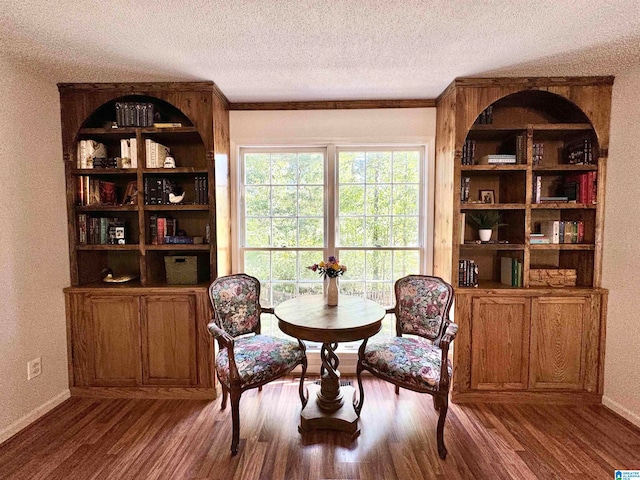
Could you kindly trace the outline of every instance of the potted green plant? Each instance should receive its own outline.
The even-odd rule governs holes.
[[[507,225],[501,222],[502,218],[500,211],[490,210],[479,210],[481,211],[472,212],[467,214],[467,222],[478,229],[479,236],[481,241],[486,242],[491,239],[492,232],[495,228]]]

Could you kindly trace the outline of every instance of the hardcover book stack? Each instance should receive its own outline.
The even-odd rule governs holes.
[[[497,165],[516,164],[517,158],[515,154],[490,154],[482,157],[482,163],[492,165]]]
[[[461,189],[460,194],[461,202],[465,203],[469,201],[470,189],[470,177],[462,177],[461,180]]]
[[[195,203],[200,205],[204,205],[208,204],[208,187],[207,176],[195,176]]]
[[[137,167],[136,138],[131,139],[122,139],[120,156],[112,157],[108,156],[107,149],[105,145],[94,140],[79,140],[77,148],[77,169],[122,168],[126,169]]]
[[[77,176],[77,186],[76,197],[77,205],[81,206],[102,205],[117,205],[117,185],[113,182],[100,180],[84,175]]]
[[[151,103],[129,102],[116,102],[115,106],[116,112],[116,123],[118,127],[148,127],[153,126],[154,120],[154,105]]]
[[[583,243],[584,239],[584,221],[567,221],[551,220],[549,221],[540,222],[540,232],[549,239],[549,243],[553,244],[576,243]]]
[[[121,139],[121,161],[122,165],[121,168],[137,168],[137,142],[136,138],[132,138],[128,139]]]
[[[532,161],[534,166],[542,165],[543,161],[544,151],[544,144],[540,142],[534,142],[532,146],[533,151],[532,154]]]
[[[575,175],[568,175],[565,179],[564,188],[564,192],[569,201],[575,201],[581,204],[595,204],[597,197],[597,171],[590,171]]]
[[[78,244],[105,245],[119,245],[126,244],[126,228],[124,219],[103,217],[89,217],[83,213],[78,215]]]
[[[501,257],[501,283],[508,286],[515,287],[522,287],[522,281],[523,263],[516,258],[506,257]]]
[[[459,274],[458,283],[460,287],[478,287],[478,268],[474,260],[466,259],[459,259]]]
[[[475,121],[475,124],[492,124],[493,122],[493,106],[491,105],[484,110]]]
[[[563,157],[568,164],[594,164],[594,160],[592,140],[589,138],[579,140],[566,144],[563,151]]]
[[[149,223],[150,241],[152,245],[173,244],[193,244],[194,242],[192,237],[188,237],[184,234],[178,235],[178,227],[177,220],[169,217],[157,215],[154,214],[149,217]]]
[[[169,179],[160,177],[144,177],[144,199],[146,205],[170,205],[169,197],[169,193],[174,192],[176,188],[175,182]]]
[[[170,150],[169,148],[150,139],[145,139],[146,168],[163,168],[164,164],[165,158],[170,155]]]
[[[461,162],[462,165],[473,165],[475,156],[476,142],[475,140],[466,140],[463,146]]]

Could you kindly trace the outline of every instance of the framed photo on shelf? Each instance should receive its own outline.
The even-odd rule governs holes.
[[[490,204],[495,203],[495,197],[494,190],[479,190],[479,195],[481,203],[488,203]]]
[[[137,185],[137,181],[130,181],[127,185],[123,198],[122,205],[134,205],[137,201],[137,192],[138,194]]]

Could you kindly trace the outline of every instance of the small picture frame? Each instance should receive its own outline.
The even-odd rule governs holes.
[[[130,181],[127,185],[123,198],[122,205],[134,205],[137,201],[137,192],[138,194],[137,185],[137,181]]]
[[[495,203],[495,197],[494,190],[479,190],[479,195],[481,203],[490,204]]]

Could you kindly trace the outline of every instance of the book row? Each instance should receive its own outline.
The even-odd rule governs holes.
[[[155,214],[149,216],[149,232],[150,242],[152,245],[173,244],[196,244],[209,243],[209,231],[208,224],[205,229],[204,236],[197,235],[195,236],[188,235],[186,231],[178,228],[178,220],[173,218]]]
[[[571,142],[566,144],[563,150],[563,157],[568,164],[594,164],[595,162],[593,151],[593,143],[591,138],[587,138]]]
[[[538,175],[533,175],[533,186],[532,199],[533,203],[558,202],[573,202],[581,204],[595,204],[597,200],[597,171],[583,172],[585,173],[567,175],[558,180],[554,180],[551,184],[548,189],[544,189],[545,177]],[[543,190],[549,190],[551,194],[547,196],[543,195]]]
[[[100,180],[84,175],[77,176],[76,201],[78,206],[103,205],[118,205],[118,188],[114,182]]]
[[[116,120],[117,127],[149,127],[153,125],[154,121],[154,106],[152,103],[142,102],[115,102]]]
[[[492,124],[493,122],[493,107],[494,106],[490,105],[479,115],[475,122],[475,124]]]
[[[165,159],[170,156],[170,148],[163,145],[150,139],[145,139],[146,168],[161,168],[165,167]],[[175,163],[166,165],[169,168],[175,167]]]
[[[502,257],[501,260],[500,282],[505,285],[513,287],[522,287],[523,285],[522,279],[523,275],[523,263],[516,258],[508,257]]]
[[[124,219],[103,217],[88,217],[88,215],[83,213],[78,215],[78,243],[84,245],[88,244],[103,245],[121,245],[126,244],[126,225]]]
[[[584,221],[568,221],[550,220],[548,221],[540,222],[539,231],[542,236],[535,236],[532,233],[531,244],[538,243],[560,244],[575,243],[584,243]],[[534,238],[538,239],[534,243]]]
[[[478,287],[478,267],[474,260],[466,259],[459,259],[458,283],[460,287]]]
[[[113,156],[109,156],[105,144],[92,140],[79,140],[77,148],[77,169],[84,169],[115,168],[127,169],[132,168],[137,168],[137,147],[135,137],[128,139],[121,139],[119,155]]]

